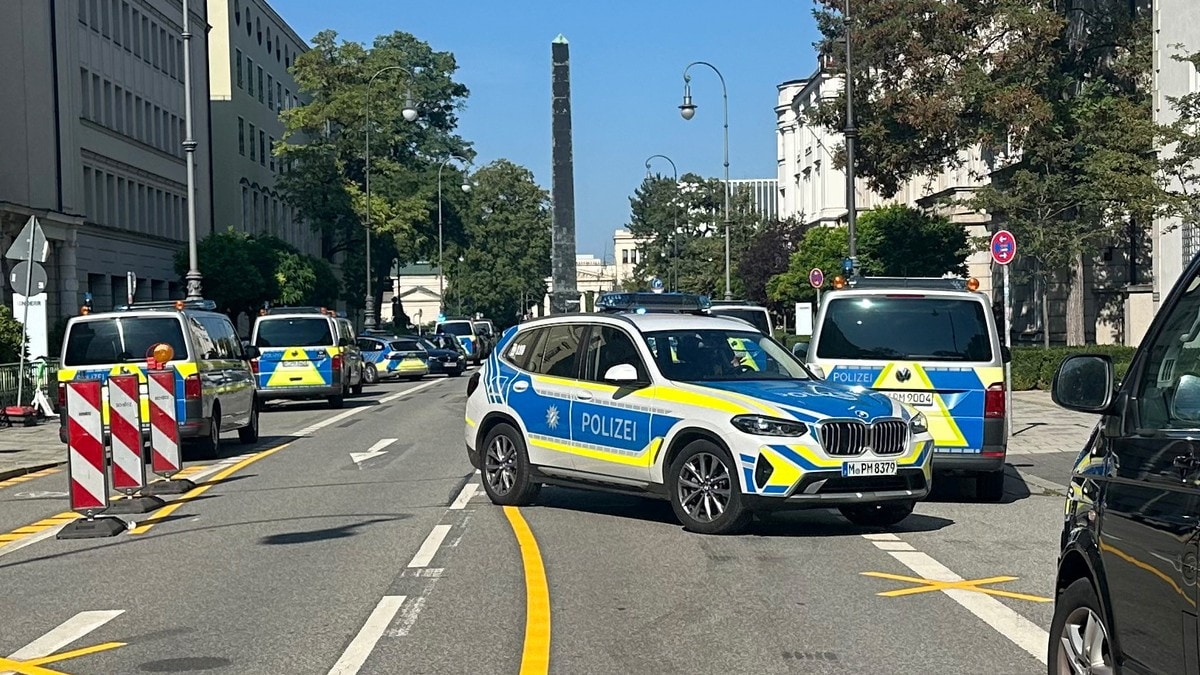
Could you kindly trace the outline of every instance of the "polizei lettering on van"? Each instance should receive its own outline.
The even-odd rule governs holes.
[[[626,419],[612,418],[590,413],[583,413],[581,420],[584,434],[634,442],[636,441],[636,434],[634,422]]]

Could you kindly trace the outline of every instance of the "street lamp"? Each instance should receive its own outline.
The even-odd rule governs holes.
[[[675,206],[673,216],[673,227],[671,237],[673,256],[671,266],[671,275],[672,279],[671,288],[672,291],[677,291],[677,272],[676,263],[678,256],[678,248],[677,244],[678,230],[678,217],[679,205],[678,182],[678,172],[675,164],[668,156],[657,154],[647,158],[645,162],[648,177],[650,176],[651,160],[656,158],[660,158],[666,161],[672,166],[676,192],[674,198]]]
[[[440,314],[445,315],[444,287],[443,248],[443,215],[442,192],[442,172],[446,165],[453,159],[457,159],[465,163],[468,167],[472,166],[470,160],[455,154],[451,154],[444,159],[439,167],[438,174],[438,266]],[[461,188],[464,193],[470,192],[472,186],[465,171]]]
[[[372,274],[370,260],[371,205],[370,192],[370,135],[371,121],[370,116],[371,88],[375,79],[387,71],[402,70],[409,76],[402,113],[403,119],[412,123],[418,118],[419,114],[411,94],[411,84],[413,77],[411,70],[403,66],[389,66],[379,70],[368,80],[366,100],[365,159],[365,181],[366,215],[365,220],[366,258],[365,279],[366,283],[364,328],[369,330],[375,328],[375,309],[372,291]]]
[[[202,298],[202,276],[198,268],[198,247],[196,217],[195,178],[195,163],[194,158],[197,142],[194,137],[192,93],[191,45],[190,14],[189,0],[183,0],[182,6],[183,15],[181,36],[184,44],[183,57],[185,101],[185,116],[186,136],[183,143],[187,160],[186,175],[187,184],[189,269],[186,274],[187,300],[198,300]]]
[[[844,131],[846,154],[846,200],[848,212],[848,251],[851,264],[850,276],[856,276],[858,267],[856,253],[856,206],[855,183],[855,148],[857,133],[854,120],[850,28],[850,0],[845,0],[844,20],[846,48],[845,83],[846,107],[846,126]]]
[[[686,120],[690,120],[694,117],[697,106],[693,104],[690,89],[690,79],[689,71],[693,66],[702,65],[712,69],[717,75],[721,83],[724,106],[723,144],[724,188],[725,198],[724,202],[725,220],[725,300],[732,300],[730,269],[730,224],[729,163],[728,123],[728,99],[726,83],[720,71],[710,63],[702,61],[696,61],[686,67],[684,73],[684,82],[685,86],[683,104],[679,106],[682,117]]]

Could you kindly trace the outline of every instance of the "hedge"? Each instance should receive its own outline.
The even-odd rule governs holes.
[[[1012,375],[1012,390],[1050,389],[1054,375],[1063,359],[1072,354],[1087,353],[1108,354],[1113,360],[1115,375],[1118,381],[1124,376],[1136,351],[1135,347],[1116,345],[1092,345],[1079,347],[1065,347],[1057,346],[1048,348],[1027,346],[1013,348]]]

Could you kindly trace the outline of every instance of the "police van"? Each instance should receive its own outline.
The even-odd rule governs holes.
[[[484,357],[484,338],[479,334],[474,320],[465,318],[455,318],[439,322],[435,326],[434,333],[454,335],[460,341],[468,355],[468,361],[473,364],[478,365]]]
[[[931,278],[858,278],[847,283],[840,277],[834,279],[834,289],[825,293],[814,323],[814,331],[804,357],[809,367],[831,384],[878,391],[924,414],[935,443],[933,461],[935,472],[975,475],[978,499],[998,502],[1003,496],[1005,459],[1008,439],[1005,364],[1012,359],[1002,343],[988,296],[979,292],[977,279]]]
[[[253,362],[259,396],[262,400],[326,398],[333,408],[342,408],[346,394],[361,395],[365,382],[363,358],[351,323],[331,310],[313,307],[273,307],[263,312],[255,321],[250,342],[260,351],[260,357]]]
[[[631,297],[605,298],[608,311],[537,318],[506,331],[493,353],[469,381],[465,433],[468,459],[481,471],[484,490],[495,504],[529,504],[543,484],[569,485],[665,499],[688,530],[715,534],[739,531],[755,511],[807,508],[837,508],[852,523],[882,526],[900,523],[929,492],[932,442],[923,414],[886,396],[819,381],[783,346],[742,320],[709,316],[695,303],[687,310],[686,299],[661,293],[660,309],[633,305],[613,310]],[[753,344],[755,367],[748,366],[734,351],[733,343]]]

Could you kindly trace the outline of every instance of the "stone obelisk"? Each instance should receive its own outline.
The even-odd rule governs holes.
[[[552,276],[551,313],[579,311],[579,295],[576,284],[576,248],[572,137],[570,95],[570,66],[568,40],[561,34],[552,41],[552,190]]]

